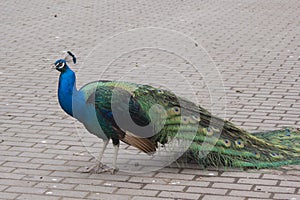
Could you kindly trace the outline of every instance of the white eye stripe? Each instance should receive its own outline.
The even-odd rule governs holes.
[[[61,62],[56,64],[56,68],[60,69],[64,67],[65,65],[65,63]]]

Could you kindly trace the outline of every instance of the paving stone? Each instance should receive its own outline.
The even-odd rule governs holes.
[[[277,180],[273,180],[257,179],[247,179],[241,178],[243,179],[239,179],[238,182],[239,183],[253,184],[260,185],[275,185],[279,182]]]
[[[231,183],[235,182],[235,178],[219,177],[220,176],[216,177],[201,177],[197,180],[200,181],[207,181],[218,182]]]
[[[106,193],[113,193],[117,188],[113,186],[105,187],[107,186],[103,186],[87,185],[80,184],[74,189],[78,190],[87,191],[99,192]]]
[[[276,193],[294,193],[296,189],[297,188],[285,187],[269,186],[256,186],[254,190],[257,191],[271,192]]]
[[[300,181],[280,181],[280,184],[278,185],[283,186],[292,187],[299,186],[300,185]]]
[[[300,198],[300,195],[294,194],[278,194],[280,193],[276,194],[272,197],[275,199],[296,199],[296,200]]]
[[[237,190],[233,190],[228,194],[234,196],[249,197],[265,198],[269,198],[271,194],[270,193],[262,192],[247,191]]]
[[[163,197],[165,198],[151,197],[137,196],[136,196],[131,199],[133,200],[172,200],[172,198],[167,198]]]
[[[30,181],[41,182],[59,182],[64,178],[59,177],[49,176],[50,175],[46,176],[31,175],[27,175],[23,177],[22,180]]]
[[[160,197],[170,198],[177,199],[199,199],[201,195],[202,194],[197,194],[178,192],[173,192],[163,191],[157,196]]]
[[[50,171],[43,170],[33,169],[28,169],[24,168],[22,169],[17,169],[13,171],[13,173],[20,174],[34,175],[45,176],[50,174],[52,172]]]
[[[147,184],[143,189],[157,190],[172,191],[184,191],[182,190],[186,187],[185,186],[173,185],[168,185],[152,184]]]
[[[7,200],[10,199],[14,199],[21,194],[12,193],[4,192],[0,192],[0,198],[3,199]]]
[[[207,176],[213,177],[214,176],[218,176],[219,174],[220,173],[215,171],[199,170],[187,169],[183,169],[181,173],[186,174],[198,175]]]
[[[0,185],[0,191],[2,191],[8,187],[6,184],[6,186],[4,185]]]
[[[60,197],[49,196],[43,195],[39,195],[27,194],[23,194],[21,195],[17,198],[15,199],[20,200],[40,200],[42,199],[45,200],[43,199],[48,200],[59,200]]]
[[[131,188],[135,189],[142,188],[143,184],[125,182],[111,181],[106,181],[102,184],[105,186],[111,186],[121,188]]]
[[[24,177],[26,175],[19,174],[5,173],[0,172],[0,177],[3,179],[17,179],[18,180]]]
[[[45,189],[39,188],[29,187],[13,186],[8,188],[4,191],[8,192],[19,193],[40,194],[44,193],[47,190]]]
[[[113,194],[97,193],[94,193],[90,194],[88,197],[87,195],[87,199],[94,199],[109,200],[113,199],[120,200],[130,200],[131,198],[131,196],[125,195],[124,194],[120,195]]]
[[[221,176],[235,177],[239,177],[254,178],[259,178],[260,176],[260,174],[259,173],[255,173],[241,172],[223,172]]]
[[[196,176],[194,175],[179,174],[163,173],[159,172],[161,173],[156,174],[155,177],[162,178],[169,178],[178,179],[191,180]]]
[[[35,187],[40,188],[58,189],[62,189],[60,190],[67,189],[71,189],[75,187],[77,185],[73,184],[66,184],[54,182],[41,182],[37,184],[36,183]]]
[[[62,164],[66,163],[66,161],[57,159],[44,159],[38,158],[34,158],[30,160],[31,163],[44,164],[55,164],[53,165],[57,164],[64,165]]]
[[[226,189],[208,188],[193,187],[189,187],[187,190],[187,192],[196,193],[205,194],[209,194],[224,195],[228,192],[227,191]]]
[[[9,179],[0,179],[0,183],[1,185],[12,186],[10,185],[19,186],[25,186],[27,187],[32,186],[36,184],[36,182],[30,181],[17,180]]]
[[[268,179],[283,180],[287,180],[296,181],[300,181],[300,177],[296,176],[288,175],[278,175],[268,174],[264,174],[263,177],[263,179]]]
[[[252,187],[252,185],[248,184],[238,184],[222,183],[213,183],[212,187],[216,188],[220,188],[235,189],[246,190],[250,190]]]
[[[52,195],[54,196],[67,197],[84,198],[86,195],[87,197],[88,192],[81,191],[67,190],[62,190],[52,189],[49,191],[45,193],[50,196]]]
[[[206,195],[201,199],[204,200],[214,200],[218,199],[229,200],[242,200],[246,199],[244,197],[240,197],[226,196],[210,195]]]
[[[20,157],[12,156],[2,156],[1,155],[0,160],[5,161],[20,162],[24,162],[24,163],[29,161],[31,159],[29,158],[22,157],[24,158]]]
[[[134,176],[130,178],[129,181],[130,182],[145,183],[161,184],[165,184],[169,182],[169,179],[160,179],[156,178],[142,177]]]
[[[179,185],[192,186],[207,187],[210,183],[211,182],[201,181],[203,180],[197,181],[198,180],[194,181],[190,181],[184,180],[174,179],[170,181],[169,184],[170,185]]]
[[[29,169],[35,169],[39,167],[41,165],[37,164],[28,163],[12,162],[7,162],[3,165],[6,166],[14,167],[16,166]]]
[[[17,168],[11,167],[7,167],[1,166],[0,168],[0,172],[9,173],[15,170]]]
[[[137,189],[133,189],[121,188],[116,191],[117,194],[123,194],[135,196],[135,195],[144,196],[155,196],[157,195],[159,191],[157,190],[151,190],[145,189],[147,190],[143,189],[144,190]]]

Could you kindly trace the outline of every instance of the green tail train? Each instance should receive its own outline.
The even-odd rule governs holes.
[[[155,142],[167,143],[169,138],[177,138],[181,139],[192,140],[189,148],[187,154],[191,159],[196,161],[203,166],[226,167],[259,168],[268,168],[277,167],[290,164],[300,164],[300,129],[292,128],[288,128],[273,131],[256,133],[252,134],[236,126],[230,122],[211,115],[207,110],[185,99],[176,97],[168,91],[160,90],[159,94],[154,92],[140,99],[148,98],[148,101],[153,98],[153,102],[159,102],[167,111],[166,121],[161,131],[153,138]],[[194,130],[197,134],[191,134]]]

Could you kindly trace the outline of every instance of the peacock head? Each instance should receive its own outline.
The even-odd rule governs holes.
[[[59,71],[62,72],[66,71],[69,67],[68,68],[67,62],[73,61],[74,65],[76,62],[76,58],[74,54],[69,51],[67,51],[67,57],[66,55],[65,59],[60,59],[55,62],[53,68],[54,68]]]

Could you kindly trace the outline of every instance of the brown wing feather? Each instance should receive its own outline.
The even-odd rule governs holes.
[[[126,131],[126,133],[122,139],[120,140],[130,145],[135,147],[148,154],[153,154],[156,150],[156,146],[154,142],[147,138],[141,138],[137,137],[132,133],[128,131]]]
[[[136,136],[132,133],[128,131],[125,131],[125,132],[118,127],[114,127],[112,128],[118,132],[118,139],[131,146],[133,146],[144,152],[148,154],[152,154],[156,151],[156,147],[155,142],[148,138],[141,138]]]

